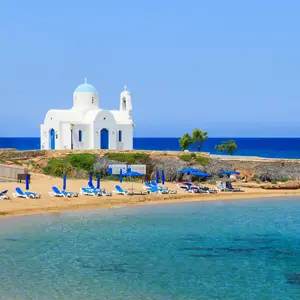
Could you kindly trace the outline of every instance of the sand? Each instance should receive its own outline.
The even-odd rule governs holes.
[[[4,217],[47,213],[58,212],[70,210],[79,210],[83,209],[90,210],[100,208],[105,208],[135,205],[185,202],[234,200],[257,198],[277,197],[296,196],[300,196],[300,190],[265,190],[258,188],[242,188],[246,191],[241,193],[233,192],[221,192],[217,194],[188,194],[177,188],[176,183],[166,183],[167,188],[179,190],[176,195],[144,195],[130,196],[114,195],[110,197],[104,197],[84,196],[80,195],[76,198],[69,198],[51,197],[48,193],[53,185],[57,185],[60,189],[62,185],[62,179],[48,176],[41,174],[31,174],[31,179],[30,190],[41,194],[41,199],[12,198],[12,200],[4,200],[0,201],[0,217]],[[67,184],[67,190],[72,191],[79,192],[80,187],[87,187],[87,180],[68,179]],[[18,186],[25,190],[25,183],[7,182],[0,182],[0,189],[9,189],[8,195],[12,197],[15,187]],[[101,188],[105,188],[108,192],[114,190],[114,185],[120,183],[111,181],[101,181]],[[133,183],[134,190],[139,191],[143,190],[143,183]],[[132,186],[131,182],[122,182],[122,187],[129,190]]]

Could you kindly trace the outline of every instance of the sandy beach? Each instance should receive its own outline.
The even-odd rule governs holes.
[[[32,199],[12,198],[12,200],[4,200],[0,201],[0,216],[5,217],[23,215],[37,214],[58,212],[70,210],[79,210],[84,209],[88,210],[100,208],[106,208],[120,206],[138,205],[183,202],[187,201],[191,202],[204,201],[212,201],[233,200],[257,198],[300,196],[300,190],[266,190],[259,188],[243,188],[245,192],[220,192],[216,194],[188,194],[177,188],[176,183],[169,183],[165,184],[171,189],[177,189],[177,195],[142,195],[130,196],[114,195],[110,197],[100,196],[102,197],[86,196],[79,195],[77,198],[69,198],[51,197],[48,193],[53,185],[57,185],[60,189],[62,184],[62,179],[48,176],[41,174],[31,174],[31,179],[30,190],[41,194],[41,199]],[[67,190],[79,192],[80,187],[87,187],[87,180],[68,179],[67,184]],[[16,186],[19,186],[25,190],[25,183],[19,184],[15,182],[0,182],[0,189],[9,189],[9,196],[11,196]],[[108,181],[101,181],[101,188],[105,188],[108,191],[112,191],[118,182]],[[133,183],[134,191],[142,191],[143,187],[142,183]],[[129,182],[122,182],[122,187],[129,190],[133,184]]]

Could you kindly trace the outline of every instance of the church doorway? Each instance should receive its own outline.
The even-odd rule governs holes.
[[[100,148],[103,149],[109,149],[109,134],[108,130],[104,128],[104,129],[101,130],[100,135]]]
[[[50,147],[51,150],[55,150],[55,130],[53,129],[51,129],[49,133],[49,137]]]

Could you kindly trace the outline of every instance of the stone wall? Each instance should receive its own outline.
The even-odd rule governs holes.
[[[192,167],[209,173],[215,176],[221,171],[227,169],[231,169],[240,171],[242,175],[250,179],[255,177],[264,181],[279,180],[283,178],[296,180],[300,180],[300,160],[278,159],[267,159],[255,157],[218,156],[207,153],[196,154],[209,158],[205,167],[193,160],[188,162],[179,159],[183,152],[167,151],[127,151],[109,150],[109,152],[127,153],[128,152],[145,153],[149,155],[148,170],[149,175],[153,174],[156,168],[165,170],[166,180],[170,181],[178,179],[178,170],[187,167]],[[50,151],[44,150],[24,151],[8,150],[2,151],[0,148],[0,158],[1,162],[18,160],[22,162],[30,161],[31,159],[40,158],[47,163],[47,159],[55,157],[62,157],[71,153],[94,153],[98,156],[95,166],[96,170],[106,171],[109,164],[118,162],[109,160],[104,156],[107,150],[97,150],[85,151],[77,150],[73,151],[69,150],[60,150]]]

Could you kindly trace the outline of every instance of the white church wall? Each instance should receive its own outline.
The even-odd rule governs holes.
[[[131,124],[129,125],[118,125],[118,131],[122,130],[122,140],[120,143],[118,138],[117,142],[117,149],[124,150],[132,150],[133,148],[133,128]],[[118,136],[119,138],[119,135]]]
[[[86,110],[95,109],[99,108],[99,100],[98,95],[97,93],[89,92],[74,92],[73,97],[73,106],[72,110],[81,110],[85,111]]]
[[[91,126],[87,124],[75,124],[73,131],[73,149],[84,150],[92,149],[93,148],[90,140],[91,134]],[[81,142],[80,139],[80,130],[81,132]]]
[[[110,111],[106,110],[102,110],[101,109],[95,118],[94,123],[94,148],[99,149],[101,149],[101,130],[104,129],[108,129],[109,141],[108,145],[109,149],[117,149],[116,140],[116,123],[115,119]]]

